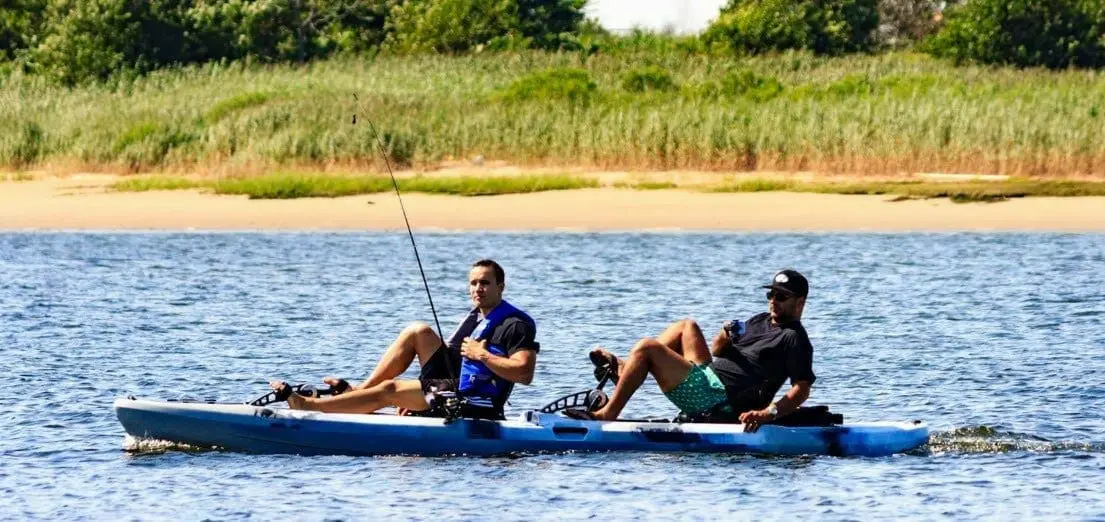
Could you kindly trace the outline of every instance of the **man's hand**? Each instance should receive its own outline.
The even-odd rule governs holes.
[[[485,361],[490,357],[491,353],[487,349],[489,343],[485,340],[476,340],[466,337],[462,343],[460,351],[462,356],[468,359],[481,362]]]
[[[761,410],[753,410],[742,413],[739,417],[739,419],[744,425],[744,431],[749,433],[756,432],[762,423],[774,419],[774,417],[768,409],[763,409]]]

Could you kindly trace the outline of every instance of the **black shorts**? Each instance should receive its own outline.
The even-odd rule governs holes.
[[[427,396],[427,402],[431,405],[431,409],[420,412],[411,412],[412,416],[443,417],[448,416],[447,412],[439,408],[433,408],[434,402],[432,396],[443,392],[458,392],[459,380],[453,375],[459,375],[461,360],[459,352],[442,346],[431,357],[422,368],[419,377],[423,394]],[[490,408],[478,407],[467,405],[459,412],[461,417],[466,418],[497,420],[504,419],[502,407]]]
[[[458,352],[450,349],[443,345],[431,357],[421,369],[419,379],[424,394],[435,392],[457,391],[459,370],[461,365],[461,360]]]

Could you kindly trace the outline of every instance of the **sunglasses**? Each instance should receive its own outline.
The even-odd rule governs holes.
[[[773,300],[778,303],[782,303],[787,301],[795,297],[793,294],[771,290],[766,293],[767,300]]]

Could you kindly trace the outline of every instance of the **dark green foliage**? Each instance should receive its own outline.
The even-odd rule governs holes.
[[[236,59],[248,56],[267,61],[302,61],[340,51],[360,51],[379,45],[384,39],[388,5],[386,0],[230,0],[213,1],[189,0],[195,4],[188,14],[210,57]]]
[[[622,85],[625,90],[632,92],[661,91],[668,91],[673,89],[675,85],[670,73],[662,67],[655,65],[649,65],[649,66],[633,69],[624,73]]]
[[[1105,65],[1105,4],[1099,0],[973,0],[949,10],[945,28],[927,43],[926,48],[933,55],[949,58],[958,63],[969,61],[1020,66],[1042,66],[1055,69],[1072,66],[1085,67],[1100,67]]]
[[[575,49],[580,46],[576,33],[583,18],[582,9],[586,0],[405,0],[393,8],[389,25],[392,31],[390,38],[392,48],[404,52],[428,52],[457,53],[488,48],[494,50],[514,50],[533,47],[551,50],[564,48]]]
[[[874,44],[874,31],[880,23],[876,0],[731,0],[718,18],[703,35],[703,39],[714,47],[729,48],[740,53],[754,54],[791,49],[809,50],[821,54],[837,54],[870,50]]]
[[[576,34],[583,20],[583,9],[587,0],[514,0],[517,4],[517,27],[519,32],[527,38],[531,39],[533,47],[542,49],[553,50],[564,48],[573,48],[572,43],[577,41]]]
[[[0,5],[0,61],[14,58],[18,52],[36,44],[35,37],[40,33],[46,0],[4,0]]]
[[[67,85],[108,78],[126,71],[144,72],[171,64],[187,64],[218,60],[235,60],[249,57],[265,61],[302,61],[341,51],[362,51],[374,48],[384,41],[385,20],[389,9],[387,0],[49,0],[38,44],[32,50],[30,63],[33,68]],[[0,9],[0,45],[5,45],[4,35],[8,17]]]

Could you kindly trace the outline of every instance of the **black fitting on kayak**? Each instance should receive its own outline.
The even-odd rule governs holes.
[[[275,403],[287,401],[288,398],[293,392],[306,397],[317,397],[341,394],[350,389],[350,385],[342,379],[338,386],[317,388],[309,384],[288,385],[285,381],[279,390],[274,390],[246,403],[253,406],[264,406]],[[345,383],[344,389],[340,384]]]
[[[541,408],[539,411],[543,413],[554,413],[569,409],[582,409],[588,412],[594,411],[605,405],[608,400],[607,396],[603,391],[596,389],[586,390],[561,397]]]

